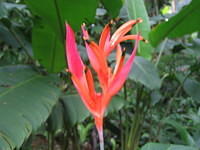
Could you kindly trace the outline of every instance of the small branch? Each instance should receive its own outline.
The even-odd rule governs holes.
[[[164,48],[166,44],[168,39],[166,38],[162,44],[161,47],[157,60],[155,64],[156,69],[160,61],[160,59],[164,50]]]

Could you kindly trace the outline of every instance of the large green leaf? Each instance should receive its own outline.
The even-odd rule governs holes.
[[[126,0],[126,5],[129,19],[133,19],[142,18],[143,22],[135,26],[133,30],[134,33],[141,33],[142,36],[146,39],[148,39],[148,35],[150,31],[150,25],[149,20],[145,6],[143,0]],[[146,58],[151,58],[151,54],[153,50],[150,44],[151,43],[148,43],[140,42],[138,49],[138,54]]]
[[[26,2],[32,11],[36,14],[42,18],[42,23],[38,23],[44,26],[44,31],[36,26],[33,33],[33,43],[34,51],[36,59],[40,60],[41,64],[45,66],[49,72],[58,72],[62,70],[65,66],[64,58],[65,54],[64,52],[65,30],[64,25],[66,21],[76,30],[80,29],[80,25],[84,22],[93,22],[96,11],[97,4],[97,0],[68,0],[26,0]]]
[[[181,145],[168,144],[154,143],[148,143],[144,145],[141,149],[142,150],[198,150],[198,148],[192,147]]]
[[[151,42],[153,46],[157,46],[163,39],[167,37],[172,38],[180,37],[186,34],[189,34],[200,30],[200,25],[199,27],[200,21],[199,17],[200,15],[200,1],[198,0],[192,0],[192,2],[181,10],[178,14],[174,16],[167,21],[158,25],[157,27],[152,30],[149,36],[150,36],[150,42]]]
[[[133,66],[133,67],[130,73],[129,78],[137,82],[139,82],[146,86],[147,87],[152,90],[155,89],[159,89],[161,85],[161,81],[158,74],[156,67],[149,61],[139,56],[138,55],[135,59]]]
[[[59,32],[63,32],[59,34],[63,36],[64,23],[66,21],[76,30],[80,28],[80,26],[83,22],[90,21],[90,22],[94,20],[94,17],[96,12],[97,4],[97,0],[83,0],[85,1],[79,0],[41,0],[26,0],[26,2],[33,12],[35,13],[44,19],[52,28],[52,29],[56,29]]]
[[[118,16],[123,3],[122,4],[122,0],[116,0],[112,1],[108,0],[101,0],[104,6],[108,11],[109,14],[113,17],[117,17]]]
[[[33,30],[32,35],[32,44],[34,52],[34,57],[39,60],[40,63],[50,72],[57,72],[61,71],[66,65],[65,66],[65,61],[64,46],[62,43],[58,38],[58,37],[52,29],[47,25],[40,23],[42,24],[38,24]]]
[[[122,109],[126,102],[123,97],[118,96],[114,96],[111,100],[111,101],[107,110],[108,113],[117,112],[121,109]]]
[[[52,108],[58,99],[59,93],[60,95],[60,91],[55,85],[57,78],[54,76],[43,76],[34,71],[31,67],[25,66],[19,65],[21,66],[8,66],[0,68],[0,107],[0,149],[5,150],[9,150],[20,147],[24,141],[30,135],[32,131],[36,130],[41,124],[45,122],[50,113]]]
[[[188,95],[192,97],[194,100],[199,101],[200,99],[200,83],[198,81],[194,80],[188,78],[184,83],[184,89]]]
[[[59,102],[58,102],[53,109],[52,112],[47,121],[47,128],[48,132],[55,134],[55,133],[63,128],[63,108],[61,103]]]
[[[89,112],[84,105],[82,101],[78,95],[65,95],[67,96],[63,96],[62,99],[64,109],[64,113],[63,117],[64,115],[65,124],[72,126],[76,124],[77,123],[84,121],[89,115]]]

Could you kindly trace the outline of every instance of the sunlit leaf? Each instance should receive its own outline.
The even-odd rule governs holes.
[[[144,2],[143,0],[126,0],[126,5],[129,19],[135,19],[140,18],[144,21],[143,22],[136,25],[133,30],[133,33],[140,33],[144,38],[148,40],[148,35],[150,31],[150,27],[149,18],[145,7]],[[153,49],[149,43],[140,42],[138,49],[138,54],[146,58],[151,58],[151,56]]]
[[[167,21],[160,24],[153,29],[150,34],[150,42],[151,42],[153,46],[157,46],[163,39],[167,37],[171,38],[175,38],[183,36],[183,35],[192,33],[200,30],[200,25],[199,27],[200,21],[199,17],[200,15],[200,11],[199,9],[200,5],[200,1],[198,0],[192,0],[192,2],[188,5],[184,7],[183,8],[180,12],[171,18]]]

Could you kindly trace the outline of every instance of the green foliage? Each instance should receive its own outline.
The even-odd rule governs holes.
[[[35,58],[37,58],[42,65],[50,72],[58,72],[62,70],[66,65],[65,64],[65,57],[64,48],[62,43],[58,38],[58,37],[55,33],[49,26],[48,24],[38,24],[38,25],[34,27],[32,34],[32,44],[34,52]]]
[[[4,5],[2,1],[0,1],[0,19],[7,16],[8,14],[8,12]]]
[[[63,108],[61,103],[59,101],[53,108],[53,109],[49,117],[48,116],[47,125],[48,123],[47,127],[47,131],[54,134],[59,130],[62,130],[63,128],[64,121],[63,118]]]
[[[196,144],[194,141],[194,140],[190,134],[185,127],[178,123],[178,122],[171,120],[165,120],[164,123],[168,124],[174,127],[179,134],[181,138],[184,143],[185,144],[190,146],[194,146],[195,148]]]
[[[153,143],[148,143],[142,147],[141,150],[197,150],[197,148],[187,146],[179,145],[167,144]]]
[[[199,23],[200,25],[200,18],[199,20],[200,13],[199,9],[200,5],[200,1],[198,0],[192,0],[192,1],[189,5],[184,7],[180,12],[171,18],[167,21],[160,24],[153,29],[149,35],[149,37],[150,41],[153,46],[157,46],[163,39],[167,37],[171,38],[175,38],[183,36],[183,35],[192,33],[200,30]]]
[[[157,70],[153,64],[149,61],[143,58],[138,56],[137,58],[136,56],[133,66],[133,68],[130,73],[129,78],[137,82],[139,82],[146,86],[148,88],[152,90],[155,89],[159,89],[161,85],[161,81],[158,74]]]
[[[20,48],[24,50],[28,55],[32,56],[32,48],[28,40],[25,36],[21,31],[18,25],[16,25],[16,22],[9,20],[9,18],[5,17],[7,18],[2,18],[0,21],[0,40],[4,41],[7,44],[11,46],[13,47],[11,48]]]
[[[0,140],[1,142],[0,149],[4,150],[11,150],[15,148],[19,148],[22,144],[29,136],[29,135],[45,122],[53,107],[57,101],[60,93],[59,89],[55,85],[58,79],[54,76],[43,76],[34,71],[30,66],[24,66],[6,66],[0,68],[0,79],[1,77],[0,86],[0,116],[1,120],[0,127]]]
[[[95,11],[97,6],[97,0],[76,1],[70,0],[67,1],[63,0],[42,0],[44,1],[36,0],[27,0],[26,3],[35,14],[42,18],[42,21],[37,22],[38,25],[34,27],[32,36],[33,42],[33,49],[35,54],[35,58],[39,60],[41,64],[45,66],[49,72],[60,72],[65,66],[65,52],[64,48],[65,38],[65,27],[64,25],[67,21],[76,31],[80,29],[80,25],[84,22],[94,22]]]
[[[108,11],[109,14],[114,18],[118,16],[123,3],[122,4],[122,0],[116,0],[112,1],[108,0],[101,0],[104,6]]]
[[[184,89],[188,95],[192,97],[194,100],[199,101],[200,99],[200,83],[198,81],[194,80],[188,78],[185,82],[184,85]]]
[[[150,27],[149,18],[144,4],[143,0],[126,0],[126,5],[129,19],[133,19],[142,18],[143,22],[139,24],[138,23],[134,29],[133,28],[133,33],[140,33],[144,38],[148,40],[148,35],[150,31]],[[151,58],[151,55],[153,51],[153,49],[149,43],[140,42],[138,49],[138,53],[139,55],[149,59]]]
[[[116,97],[113,97],[111,101],[107,110],[108,114],[109,113],[117,112],[122,109],[125,104],[124,98],[119,96],[114,96]]]
[[[88,117],[90,113],[89,112],[84,105],[80,97],[81,96],[75,95],[66,95],[62,97],[62,101],[64,110],[64,114],[63,114],[66,124],[67,125],[72,126],[78,123],[82,122]],[[121,97],[117,96],[115,97],[114,97],[109,105],[109,107],[107,111],[107,113],[111,113],[119,111],[123,107],[125,102],[124,101]]]
[[[16,2],[9,0],[0,1],[0,119],[0,149],[4,150],[23,149],[38,149],[30,145],[39,135],[48,140],[49,149],[53,149],[54,145],[63,146],[62,149],[98,149],[98,139],[96,139],[96,129],[88,111],[75,90],[70,79],[70,74],[64,71],[66,67],[65,58],[65,29],[64,24],[66,20],[75,29],[79,50],[84,59],[84,63],[88,64],[87,54],[79,32],[80,25],[85,22],[92,39],[97,40],[102,28],[113,18],[118,17],[119,12],[122,17],[113,24],[112,33],[120,25],[130,19],[143,18],[143,22],[136,26],[134,32],[139,32],[155,46],[164,38],[178,38],[174,40],[167,39],[154,51],[150,44],[140,42],[138,53],[140,56],[136,57],[132,70],[124,87],[112,100],[106,113],[104,126],[105,148],[115,150],[121,149],[132,150],[197,150],[200,146],[199,141],[200,129],[199,93],[200,86],[199,79],[199,51],[200,45],[199,32],[199,0],[194,0],[173,17],[154,28],[156,24],[169,19],[158,12],[166,5],[171,9],[171,1],[165,0],[144,1],[140,0],[122,0],[87,0],[83,1],[61,0],[20,0]],[[121,46],[132,50],[132,43],[124,42]],[[115,55],[109,57],[108,63],[112,66],[116,59]],[[105,11],[95,16],[96,9]],[[179,8],[179,1],[177,0],[176,7]],[[98,92],[100,86],[96,85],[96,89]],[[160,143],[147,143],[156,141]],[[27,65],[15,65],[17,64],[29,64]],[[58,74],[50,74],[55,71]],[[189,34],[196,31],[196,34]],[[61,96],[60,89],[63,91]]]
[[[88,117],[90,113],[89,112],[85,107],[82,101],[78,95],[67,95],[62,97],[64,110],[64,119],[66,123],[67,126],[72,126],[78,123],[83,121]]]
[[[97,4],[97,0],[88,0],[84,1],[78,0],[79,1],[67,0],[69,1],[61,0],[45,0],[41,1],[37,0],[26,0],[26,2],[33,12],[38,15],[46,21],[44,22],[48,24],[51,26],[52,30],[56,32],[56,36],[57,34],[61,39],[59,40],[63,40],[64,30],[64,23],[67,22],[73,27],[76,31],[80,29],[80,25],[84,22],[90,21],[89,22],[95,21],[94,20],[94,18],[96,10]]]
[[[0,24],[0,34],[1,40],[5,41],[6,43],[14,47],[19,47],[20,46],[18,42],[14,36],[13,35],[11,30],[10,32],[10,29],[5,26],[6,25]]]

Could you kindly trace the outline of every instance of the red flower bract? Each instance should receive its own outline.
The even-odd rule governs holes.
[[[74,33],[71,27],[66,23],[66,54],[68,66],[68,70],[71,74],[71,78],[84,104],[94,117],[96,126],[100,139],[100,144],[101,150],[103,150],[103,119],[104,113],[111,99],[122,87],[131,69],[135,56],[139,40],[144,40],[142,36],[138,35],[126,35],[132,28],[136,24],[142,22],[141,18],[136,20],[131,20],[127,22],[118,28],[112,36],[110,35],[111,25],[110,23],[105,26],[103,30],[98,44],[93,41],[91,41],[88,33],[85,29],[85,24],[82,25],[83,39],[85,40],[85,44],[89,60],[91,65],[93,69],[96,73],[98,78],[101,89],[101,92],[96,92],[93,77],[90,68],[86,66],[83,62],[77,49]],[[120,44],[122,42],[126,40],[136,40],[135,45],[129,58],[125,63],[125,50],[122,50]],[[114,68],[109,67],[107,59],[109,55],[113,50],[116,50],[116,64]]]

